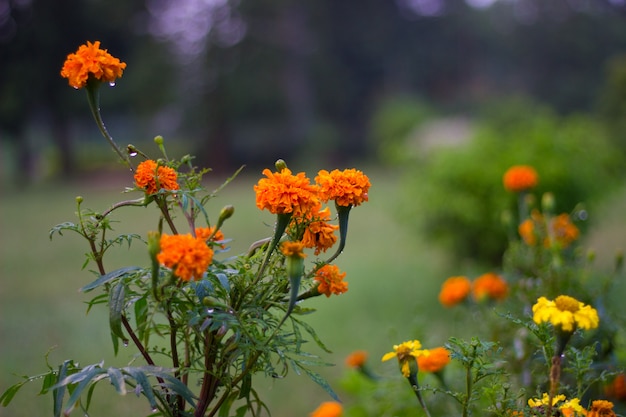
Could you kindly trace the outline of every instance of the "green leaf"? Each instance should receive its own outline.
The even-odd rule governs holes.
[[[0,398],[0,402],[4,407],[8,406],[11,401],[15,395],[26,383],[31,382],[31,381],[32,380],[28,379],[13,385],[6,389]]]
[[[79,400],[83,392],[92,382],[98,382],[101,378],[94,380],[94,378],[106,372],[100,365],[94,366],[87,367],[80,372],[71,376],[81,376],[80,377],[80,381],[72,393],[67,403],[64,413],[67,417],[75,407]],[[69,380],[73,377],[69,376],[66,380]]]
[[[325,379],[324,379],[318,374],[306,368],[300,368],[304,370],[309,377],[329,394],[335,401],[340,402],[340,400],[337,395]]]
[[[252,385],[252,376],[249,372],[242,380],[242,384],[238,398],[240,399],[245,398],[249,398],[250,392]]]
[[[131,266],[129,267],[124,267],[111,272],[106,274],[99,277],[94,281],[84,286],[79,290],[82,292],[87,292],[96,288],[102,285],[118,278],[125,275],[130,272],[134,272],[142,269],[136,266]]]
[[[115,368],[108,368],[107,373],[109,377],[111,383],[114,387],[117,393],[121,395],[125,395],[127,391],[126,390],[126,385],[124,377],[122,373],[119,369]]]
[[[157,404],[155,395],[151,385],[148,380],[146,375],[141,368],[123,368],[136,380],[138,387],[140,387],[147,399],[152,409],[157,409]]]
[[[125,285],[120,282],[115,285],[110,291],[109,306],[109,317],[111,333],[116,336],[122,339],[123,343],[127,345],[128,341],[122,330],[122,325],[121,320],[125,302]]]
[[[172,371],[164,368],[148,366],[141,367],[146,373],[148,375],[163,379],[167,388],[171,389],[173,392],[182,397],[195,408],[195,399],[198,399],[190,389],[182,382],[171,374]]]
[[[53,389],[53,413],[55,417],[59,417],[61,415],[63,400],[65,393],[65,386],[60,386],[54,385],[58,387]],[[73,361],[69,360],[65,360],[59,368],[58,374],[58,378],[56,380],[57,384],[66,379],[70,365],[73,367]]]

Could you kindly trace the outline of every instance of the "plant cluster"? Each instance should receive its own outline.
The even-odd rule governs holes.
[[[83,366],[71,359],[39,375],[28,377],[7,389],[0,398],[2,405],[7,406],[25,383],[43,380],[42,393],[52,393],[54,416],[68,415],[77,408],[87,413],[98,382],[108,381],[120,395],[131,391],[146,398],[153,416],[226,416],[261,415],[267,408],[253,386],[252,375],[263,374],[269,377],[284,377],[289,369],[307,374],[333,397],[337,398],[330,386],[311,367],[329,365],[318,357],[304,350],[303,345],[312,339],[322,350],[329,351],[303,317],[314,310],[305,307],[304,300],[321,295],[329,296],[346,292],[348,288],[344,273],[333,263],[345,247],[350,210],[368,200],[369,178],[358,169],[320,170],[313,183],[303,172],[293,173],[282,160],[276,161],[275,170],[266,169],[254,189],[257,207],[277,216],[273,236],[252,243],[245,254],[229,255],[229,238],[222,233],[223,224],[234,216],[234,206],[226,206],[213,215],[209,202],[221,188],[212,192],[205,189],[202,178],[210,170],[197,168],[188,154],[177,160],[168,156],[161,136],[154,140],[161,154],[157,159],[130,145],[123,151],[108,132],[101,118],[98,93],[103,82],[113,84],[127,65],[100,48],[100,42],[89,42],[67,57],[61,73],[74,88],[86,90],[91,111],[102,134],[132,174],[133,184],[125,192],[141,194],[138,198],[120,201],[103,211],[87,209],[82,197],[76,197],[78,221],[59,224],[51,230],[50,237],[72,231],[84,238],[89,248],[84,267],[92,266],[95,279],[80,290],[97,294],[88,302],[89,309],[102,305],[108,309],[110,332],[115,353],[121,344],[135,346],[139,356],[125,367],[112,367],[99,363]],[[160,212],[159,221],[152,231],[115,236],[112,226],[116,212],[131,207],[150,207]],[[108,270],[109,249],[120,244],[139,244],[145,244],[149,262]],[[315,258],[310,262],[304,261],[311,253]]]

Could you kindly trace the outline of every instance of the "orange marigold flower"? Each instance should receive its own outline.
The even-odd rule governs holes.
[[[126,63],[122,62],[108,53],[106,49],[100,49],[100,40],[93,43],[89,42],[80,46],[76,52],[68,55],[61,71],[61,76],[68,79],[69,85],[75,88],[81,88],[85,86],[90,76],[100,81],[112,83],[118,78],[122,76],[123,71],[126,67]]]
[[[320,192],[323,201],[334,200],[337,205],[346,207],[359,205],[365,201],[368,201],[368,191],[371,185],[368,177],[360,171],[355,169],[346,169],[342,171],[336,169],[330,172],[323,170],[319,171],[318,175],[315,179],[316,183],[320,185]]]
[[[326,207],[325,209],[320,211],[314,210],[317,213],[312,214],[312,220],[308,225],[303,234],[302,242],[306,248],[315,248],[315,255],[319,255],[320,252],[325,251],[333,246],[337,242],[337,237],[334,232],[339,229],[339,225],[334,225],[327,222],[331,217],[330,208]]]
[[[555,244],[562,248],[566,248],[573,242],[578,239],[580,233],[578,228],[571,222],[571,218],[566,212],[550,219],[550,225],[549,234],[545,218],[543,215],[534,209],[530,218],[521,223],[518,229],[519,234],[527,245],[532,246],[537,245],[537,238],[542,238],[544,247],[549,247]]]
[[[528,190],[535,187],[538,183],[538,175],[536,171],[533,167],[526,165],[516,165],[508,169],[503,176],[503,185],[506,190],[512,192],[519,192]]]
[[[493,273],[487,273],[478,277],[472,284],[472,291],[474,299],[478,301],[481,301],[488,298],[495,300],[503,300],[508,294],[509,287],[507,283],[500,275]]]
[[[274,214],[283,214],[292,213],[296,216],[304,214],[311,208],[319,204],[319,200],[317,196],[318,186],[310,184],[310,180],[302,172],[295,175],[287,168],[283,168],[280,172],[272,172],[268,169],[263,170],[263,174],[267,177],[259,180],[258,184],[253,187],[256,194],[256,204],[258,208],[262,210],[267,209]]]
[[[324,402],[313,412],[310,415],[310,417],[338,417],[342,416],[343,412],[343,408],[341,404],[337,402]]]
[[[471,290],[471,282],[466,276],[455,276],[448,278],[443,284],[439,296],[440,303],[446,307],[451,307],[465,300]]]
[[[328,298],[332,294],[340,295],[348,290],[348,283],[343,281],[346,275],[345,271],[342,273],[336,265],[325,265],[316,272],[315,280],[319,282],[317,289],[320,294],[325,294]]]
[[[612,402],[604,400],[597,400],[593,401],[590,409],[588,410],[587,417],[617,417],[613,409],[614,404]]]
[[[214,235],[213,235],[215,228],[213,227],[203,227],[195,229],[195,233],[197,238],[205,241],[212,235],[211,242],[220,242],[225,239],[224,235],[221,230],[216,231]]]
[[[182,280],[187,281],[194,279],[200,279],[212,261],[213,254],[213,250],[207,246],[206,242],[201,239],[195,238],[190,234],[180,235],[171,235],[163,234],[160,239],[160,253],[156,256],[159,263],[173,270],[175,275]]]
[[[307,254],[303,253],[304,245],[300,242],[285,241],[281,246],[281,252],[287,257],[294,257],[305,258]]]
[[[147,194],[155,194],[159,189],[174,190],[178,190],[179,186],[177,182],[177,174],[175,170],[169,167],[163,166],[158,166],[156,162],[152,160],[147,160],[142,162],[138,165],[134,175],[135,182],[138,187],[144,189]]]
[[[430,354],[427,356],[420,356],[417,359],[419,371],[429,372],[433,373],[442,370],[451,360],[450,353],[446,348],[442,347],[438,347],[433,349],[429,349]]]
[[[605,387],[605,391],[606,395],[620,400],[626,400],[626,375],[620,372],[613,380],[610,384]]]
[[[353,352],[347,356],[345,361],[346,365],[350,367],[357,368],[364,366],[366,362],[368,355],[366,351],[362,350],[358,350]]]
[[[563,213],[553,218],[551,222],[551,228],[553,236],[556,242],[560,247],[564,248],[570,245],[574,241],[578,239],[579,235],[579,229],[572,223],[569,214]]]

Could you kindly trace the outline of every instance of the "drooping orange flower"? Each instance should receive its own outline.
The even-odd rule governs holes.
[[[450,352],[446,348],[442,347],[437,347],[429,350],[430,354],[427,356],[420,356],[417,359],[419,371],[429,372],[433,373],[442,370],[446,365],[450,363]]]
[[[253,187],[256,194],[256,204],[258,208],[262,210],[267,209],[274,214],[284,214],[291,213],[295,216],[303,215],[313,207],[319,205],[319,200],[317,196],[318,186],[310,184],[309,178],[302,172],[295,175],[287,168],[283,168],[280,172],[273,172],[268,169],[263,170],[263,174],[268,178],[263,178]]]
[[[538,238],[542,239],[544,247],[549,247],[556,245],[563,249],[567,247],[579,237],[580,231],[572,222],[570,217],[567,213],[563,213],[550,219],[549,226],[549,230],[544,216],[538,210],[532,210],[530,218],[522,222],[518,228],[518,232],[526,244],[530,246],[536,246]]]
[[[116,79],[121,77],[124,69],[126,68],[126,63],[122,62],[108,53],[106,49],[100,49],[100,40],[93,43],[89,42],[80,46],[76,52],[68,55],[61,71],[61,76],[68,79],[69,85],[75,88],[81,88],[85,86],[90,76],[100,81],[105,82],[114,83]]]
[[[368,355],[366,351],[362,350],[358,350],[353,352],[347,356],[345,362],[347,366],[354,368],[358,368],[363,366],[366,362]]]
[[[343,408],[341,404],[337,402],[332,402],[323,402],[315,411],[310,414],[310,417],[341,417],[343,414]]]
[[[179,235],[171,235],[163,234],[160,239],[160,251],[157,255],[157,259],[161,265],[165,266],[172,269],[177,277],[184,281],[189,281],[193,278],[196,280],[200,279],[212,261],[213,255],[213,250],[207,246],[206,242],[198,238],[194,238],[191,234]]]
[[[617,417],[613,409],[614,405],[612,402],[604,400],[597,400],[593,401],[590,409],[588,410],[587,417]]]
[[[499,275],[491,272],[479,276],[472,284],[472,293],[475,300],[480,301],[487,299],[502,300],[507,297],[509,288],[507,282]]]
[[[315,280],[319,282],[317,289],[320,294],[325,294],[328,298],[332,294],[340,295],[348,290],[348,283],[343,281],[346,275],[345,271],[342,273],[336,265],[325,265],[316,272]]]
[[[223,233],[221,230],[217,230],[213,236],[215,228],[213,227],[201,227],[195,229],[195,233],[197,238],[205,241],[207,241],[212,234],[211,242],[222,242],[225,238]],[[219,246],[223,249],[225,247],[223,244]]]
[[[368,177],[360,171],[355,169],[346,169],[342,171],[336,169],[330,172],[323,170],[319,171],[318,175],[315,179],[316,183],[320,185],[320,193],[322,201],[334,200],[337,205],[346,207],[357,206],[368,200],[368,191],[371,185]]]
[[[166,166],[158,166],[154,160],[147,160],[140,163],[135,170],[134,179],[137,186],[144,189],[147,194],[153,194],[157,192],[161,189],[172,190],[178,190],[179,186],[177,182],[177,174],[175,170]]]
[[[503,185],[506,190],[512,192],[520,192],[528,190],[535,187],[538,183],[538,175],[536,171],[533,167],[526,165],[517,165],[509,168],[505,173],[503,177]]]
[[[443,284],[439,296],[440,303],[446,307],[451,307],[465,300],[471,290],[471,282],[466,276],[455,276],[448,278]]]
[[[286,257],[290,257],[305,258],[306,254],[303,252],[304,246],[301,242],[290,241],[286,241],[280,246],[281,251]]]
[[[340,227],[327,222],[331,217],[330,208],[328,207],[320,211],[314,210],[315,213],[311,215],[313,220],[309,223],[303,234],[302,242],[306,248],[315,248],[315,255],[319,255],[320,252],[325,251],[333,246],[337,242],[337,237],[334,232]]]

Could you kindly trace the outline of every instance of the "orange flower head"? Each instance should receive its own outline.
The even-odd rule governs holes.
[[[345,271],[342,273],[336,265],[325,265],[316,272],[315,280],[319,282],[317,289],[320,294],[325,294],[328,298],[332,294],[340,295],[348,290],[348,283],[343,281],[346,275]]]
[[[301,258],[305,258],[307,254],[303,253],[304,245],[300,242],[285,241],[280,248],[282,253],[287,257]]]
[[[203,227],[197,228],[195,230],[196,237],[201,240],[206,241],[211,237],[211,242],[220,242],[224,241],[225,237],[221,230],[215,231],[215,227]],[[224,248],[224,245],[219,245],[223,248]]]
[[[566,248],[574,241],[578,239],[579,235],[579,229],[572,223],[569,214],[563,213],[552,219],[550,226],[556,243],[562,248]]]
[[[161,189],[165,189],[171,191],[180,189],[177,180],[177,174],[175,170],[166,166],[158,166],[156,162],[152,160],[147,160],[140,163],[135,171],[134,178],[136,185],[140,188],[144,189],[147,194],[154,194]]]
[[[315,255],[319,255],[323,251],[325,251],[333,246],[337,242],[337,237],[334,232],[340,227],[327,222],[330,220],[330,208],[327,207],[323,210],[319,211],[314,209],[314,214],[311,215],[312,219],[305,230],[302,239],[304,246],[308,248],[315,248]]]
[[[323,201],[334,200],[337,205],[346,207],[357,206],[368,200],[368,191],[371,185],[368,177],[360,171],[355,169],[346,169],[342,171],[336,169],[330,172],[323,170],[319,171],[318,175],[315,179],[316,183],[320,185],[320,192]]]
[[[465,300],[471,290],[471,282],[466,276],[455,276],[448,278],[443,284],[439,296],[439,300],[442,305],[446,307],[451,307]]]
[[[319,205],[319,200],[317,196],[318,186],[310,184],[310,180],[302,172],[295,175],[287,168],[283,168],[280,172],[273,173],[268,169],[263,170],[263,174],[268,178],[263,178],[253,187],[256,194],[256,204],[258,208],[262,210],[267,209],[274,214],[284,214],[291,213],[295,216],[303,215],[313,207]]]
[[[539,237],[543,240],[543,245],[547,248],[556,245],[562,249],[566,248],[578,238],[580,233],[578,228],[572,222],[570,217],[567,213],[563,213],[550,219],[549,226],[549,234],[548,227],[545,217],[537,210],[533,210],[531,217],[520,224],[518,231],[524,242],[530,246],[535,246]]]
[[[343,414],[343,408],[341,404],[337,402],[324,402],[314,411],[310,415],[310,417],[341,417]]]
[[[505,299],[508,294],[509,287],[507,283],[500,275],[493,273],[486,273],[477,278],[472,285],[472,291],[474,299],[478,301],[481,301],[486,299],[501,300]]]
[[[593,401],[590,409],[588,410],[587,417],[617,417],[613,409],[614,404],[612,402],[604,400],[597,400]]]
[[[620,372],[613,380],[610,384],[606,386],[605,391],[606,395],[615,398],[619,400],[626,400],[626,375]]]
[[[92,43],[88,41],[86,44],[81,45],[76,52],[68,55],[61,71],[61,76],[68,79],[69,85],[75,88],[81,88],[85,86],[90,77],[98,80],[104,82],[114,83],[116,79],[121,77],[124,69],[126,68],[126,63],[122,62],[108,53],[106,49],[100,49],[100,41],[96,41]]]
[[[175,275],[183,281],[189,281],[193,278],[196,280],[200,279],[212,261],[213,255],[213,250],[207,246],[206,242],[198,238],[194,238],[191,234],[179,235],[171,235],[163,234],[160,239],[160,253],[156,256],[160,264],[173,270]]]
[[[420,356],[417,358],[418,366],[419,370],[421,371],[434,373],[442,370],[446,365],[450,363],[450,352],[446,348],[442,347],[438,347],[433,349],[429,349],[430,354],[427,356]]]
[[[508,169],[503,176],[503,185],[506,190],[512,192],[519,192],[526,191],[535,187],[538,183],[538,175],[536,171],[533,167],[526,165],[516,165]]]
[[[346,365],[353,368],[357,368],[362,367],[365,365],[368,355],[366,351],[362,350],[358,350],[353,352],[347,356],[345,361]]]

